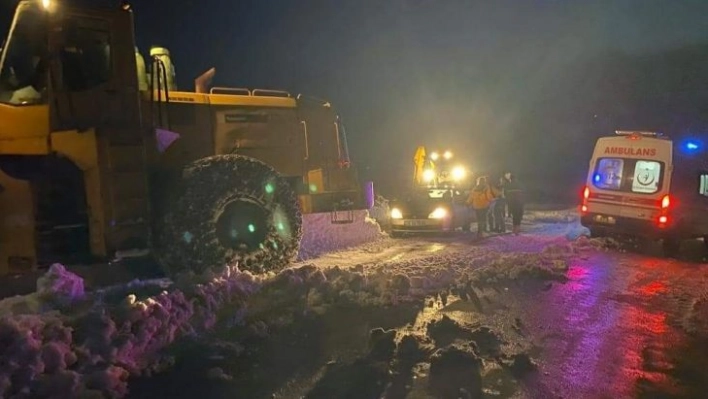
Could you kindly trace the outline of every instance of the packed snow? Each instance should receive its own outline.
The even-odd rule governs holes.
[[[197,336],[211,329],[227,316],[229,326],[237,326],[246,317],[249,299],[257,294],[276,304],[285,297],[290,302],[305,299],[308,311],[321,313],[334,306],[353,304],[360,306],[388,306],[436,298],[444,304],[453,297],[477,303],[486,290],[503,290],[511,282],[525,279],[564,281],[570,259],[580,253],[602,247],[604,242],[583,237],[573,242],[544,238],[534,241],[535,253],[505,252],[512,247],[498,246],[506,237],[497,237],[487,246],[462,246],[451,252],[435,251],[410,259],[392,259],[388,261],[324,266],[314,260],[296,265],[279,273],[256,276],[233,267],[225,267],[221,273],[175,282],[158,280],[84,292],[82,280],[57,264],[38,282],[38,293],[23,298],[2,300],[0,326],[1,357],[6,360],[0,364],[0,396],[6,398],[53,397],[124,397],[128,392],[128,377],[157,371],[169,365],[170,358],[164,356],[164,350],[179,338]],[[477,374],[481,355],[455,341],[454,346],[435,344],[433,353],[426,350],[426,334],[414,331],[392,333],[372,332],[373,349],[367,361],[391,361],[394,352],[404,364],[410,356],[428,361],[430,384],[437,386],[453,386],[471,394],[482,388],[475,379],[464,381],[450,374],[448,364],[462,364]],[[353,224],[329,224],[329,214],[305,216],[303,243],[300,258],[306,260],[333,250],[360,245],[351,252],[353,257],[393,246],[395,241],[385,237],[377,223],[365,212],[357,212]],[[529,367],[529,361],[514,355],[500,360],[499,367]],[[268,322],[248,327],[263,334],[268,328]],[[485,334],[477,329],[468,329],[464,334]],[[229,380],[215,369],[213,374]],[[561,215],[558,224],[569,220]]]
[[[377,240],[384,236],[378,223],[370,217],[368,210],[358,210],[351,214],[353,220],[348,223],[332,223],[333,214],[327,213],[320,213],[303,215],[303,234],[298,259],[303,260],[312,258],[331,251],[344,249]],[[341,212],[335,215],[343,220],[350,215],[345,212]]]

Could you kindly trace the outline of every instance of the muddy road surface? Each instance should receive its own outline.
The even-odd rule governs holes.
[[[171,347],[159,372],[130,380],[130,398],[482,398],[706,398],[704,381],[708,381],[708,277],[703,241],[685,243],[681,259],[661,258],[657,245],[577,237],[580,230],[573,212],[536,212],[530,216],[521,236],[504,235],[473,243],[470,235],[460,234],[448,237],[388,239],[343,252],[329,254],[293,267],[314,267],[326,274],[326,284],[298,289],[267,289],[249,300],[248,315],[233,322],[227,310],[211,334],[182,340]],[[384,275],[387,289],[374,294],[360,288],[362,281]]]

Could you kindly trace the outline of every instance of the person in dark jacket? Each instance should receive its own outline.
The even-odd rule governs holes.
[[[523,191],[516,178],[513,174],[507,171],[504,175],[504,193],[509,211],[512,217],[512,230],[515,235],[520,234],[520,227],[524,212]]]
[[[492,188],[492,192],[494,193],[496,199],[492,210],[494,223],[492,228],[494,232],[501,233],[506,232],[505,215],[507,206],[503,188],[504,188],[504,179],[502,176]]]
[[[496,226],[495,214],[494,213],[497,201],[499,195],[493,180],[490,179],[488,182],[490,190],[491,195],[491,199],[488,210],[487,215],[486,229],[485,232],[496,232],[495,226]]]

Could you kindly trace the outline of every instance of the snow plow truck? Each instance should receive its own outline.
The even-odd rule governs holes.
[[[209,86],[216,70],[212,69],[196,79],[194,91],[178,90],[169,50],[153,46],[145,58],[136,47],[132,11],[127,3],[115,8],[87,8],[56,0],[21,0],[18,5],[0,59],[0,274],[12,273],[55,262],[94,262],[112,258],[117,251],[139,249],[150,252],[169,276],[189,272],[200,273],[214,267],[237,263],[243,269],[258,273],[281,269],[297,255],[302,231],[302,213],[352,212],[367,207],[355,168],[350,164],[344,128],[337,114],[328,102],[280,91]]]

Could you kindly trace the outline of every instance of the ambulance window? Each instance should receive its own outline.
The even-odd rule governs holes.
[[[699,190],[699,194],[708,197],[708,173],[704,173],[700,175]]]
[[[624,160],[616,158],[603,158],[598,161],[593,180],[594,185],[600,189],[611,190],[620,190],[623,180]]]
[[[659,162],[653,161],[640,160],[635,163],[634,173],[632,181],[631,191],[637,193],[644,193],[649,194],[657,192],[659,189],[659,185],[661,177],[661,165]]]

